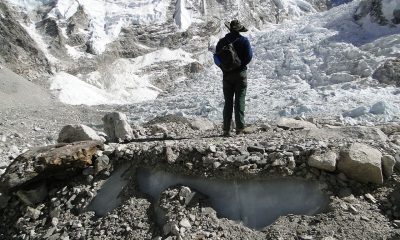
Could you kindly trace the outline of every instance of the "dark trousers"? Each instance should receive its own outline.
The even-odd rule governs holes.
[[[232,118],[233,108],[235,111],[235,116],[236,130],[244,128],[245,124],[244,116],[245,110],[245,99],[247,87],[247,74],[245,70],[235,73],[224,73],[223,80],[223,90],[225,102],[223,112],[223,131],[229,131],[230,129]]]

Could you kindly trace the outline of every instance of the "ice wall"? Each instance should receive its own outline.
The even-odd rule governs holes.
[[[279,216],[283,216],[289,214],[297,214],[312,215],[321,212],[326,207],[327,199],[325,195],[320,191],[318,183],[310,182],[300,179],[291,179],[281,178],[262,181],[240,181],[236,180],[228,181],[186,177],[161,171],[140,170],[138,174],[138,182],[141,191],[150,195],[155,199],[159,198],[160,193],[169,187],[176,185],[184,185],[194,189],[206,195],[210,198],[213,207],[221,217],[225,217],[229,219],[239,221],[252,228],[259,229],[273,223]]]

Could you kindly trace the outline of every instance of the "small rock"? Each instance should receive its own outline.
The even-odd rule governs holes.
[[[327,171],[332,172],[336,170],[336,161],[337,157],[336,153],[332,151],[329,151],[325,153],[316,153],[310,156],[310,158],[308,160],[308,165],[315,168]]]
[[[212,163],[214,164],[213,165],[214,169],[216,169],[220,167],[221,165],[221,163],[217,161]]]
[[[214,153],[217,152],[216,146],[214,145],[210,145],[209,148],[210,152]]]
[[[179,192],[179,197],[181,201],[182,199],[185,203],[186,205],[192,198],[194,193],[192,193],[191,189],[187,187],[183,186],[183,188],[182,186]]]
[[[59,221],[58,218],[53,217],[51,221],[52,226],[56,227],[57,226]]]
[[[108,170],[109,168],[110,160],[108,156],[107,155],[103,155],[95,159],[94,166],[94,174],[96,175],[102,171],[104,170]]]
[[[175,162],[178,157],[178,155],[174,153],[174,151],[169,147],[164,148],[167,150],[165,150],[166,158],[167,162],[171,164]]]
[[[352,214],[357,214],[358,212],[358,210],[352,205],[350,205],[349,208],[350,212],[354,213]]]
[[[55,231],[56,229],[57,228],[53,227],[49,229],[48,229],[46,233],[43,237],[45,239],[47,239],[51,237]]]
[[[112,146],[108,144],[106,144],[105,143],[104,148],[103,154],[106,155],[111,155],[115,150],[115,144]]]
[[[248,152],[252,153],[250,152],[259,152],[263,154],[265,153],[265,148],[263,147],[254,146],[250,146],[247,148]]]
[[[163,227],[163,231],[164,235],[169,235],[167,234],[171,233],[176,236],[180,236],[179,235],[180,230],[178,226],[175,222],[170,222],[166,223]]]
[[[304,240],[312,240],[315,238],[313,236],[307,235],[303,235],[299,236],[299,239]]]
[[[369,221],[371,220],[369,218],[365,216],[361,216],[360,219],[368,222]]]
[[[32,219],[35,220],[39,218],[41,214],[41,211],[39,210],[28,206],[27,209],[26,214],[25,214],[27,217]]]
[[[57,207],[53,209],[50,213],[50,217],[54,218],[58,218],[59,217],[61,213],[61,208],[59,207]]]
[[[394,219],[393,224],[396,228],[400,228],[400,220],[395,220]]]
[[[343,210],[347,211],[349,209],[348,205],[344,202],[340,202],[339,205]]]
[[[180,226],[185,228],[190,229],[191,227],[191,225],[188,219],[187,218],[183,218],[179,223]]]
[[[10,147],[9,154],[13,156],[13,158],[15,158],[20,154],[20,150],[19,149],[16,145],[13,145]]]
[[[306,129],[313,129],[317,128],[315,124],[305,121],[292,119],[288,118],[283,118],[278,121],[277,126],[280,128],[287,130],[291,129],[295,130]]]
[[[371,194],[368,193],[364,195],[366,198],[367,199],[371,202],[375,204],[377,201]]]

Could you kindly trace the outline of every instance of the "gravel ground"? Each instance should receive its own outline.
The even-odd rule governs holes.
[[[391,152],[391,147],[381,144],[388,140],[375,132],[357,128],[347,129],[349,135],[345,136],[319,133],[313,136],[302,131],[293,131],[264,126],[255,133],[227,138],[218,137],[216,129],[200,134],[192,130],[192,138],[186,138],[168,141],[158,140],[139,141],[126,144],[108,145],[103,153],[109,156],[111,160],[110,172],[105,172],[93,178],[83,173],[67,181],[53,181],[47,184],[48,195],[43,202],[29,206],[23,203],[17,196],[13,195],[6,209],[0,210],[0,236],[4,239],[253,239],[334,240],[344,239],[393,240],[400,239],[399,203],[400,197],[398,193],[400,178],[397,171],[381,185],[361,184],[345,177],[337,171],[331,173],[308,167],[305,161],[309,155],[317,149],[336,149],[341,144],[348,142],[360,142],[368,143],[384,152]],[[251,179],[267,179],[272,176],[278,176],[290,178],[302,178],[319,182],[326,186],[324,190],[329,197],[329,205],[326,210],[313,216],[288,214],[279,218],[271,225],[255,230],[221,216],[211,203],[209,197],[189,186],[172,186],[164,190],[157,200],[139,190],[137,175],[137,167],[146,167],[189,176],[230,179],[242,178]],[[97,216],[86,208],[100,190],[115,168],[124,163],[130,163],[133,168],[129,173],[128,183],[121,193],[122,201],[117,207],[104,216]],[[58,108],[59,117],[29,112],[29,127],[23,126],[38,136],[40,131],[31,130],[35,121],[42,121],[47,116],[53,124],[41,127],[46,131],[51,129],[54,131],[61,126],[61,112],[70,113],[67,108]],[[76,108],[67,120],[74,121],[84,120],[92,126],[97,126],[104,110],[90,111],[84,108]],[[188,127],[180,118],[164,118],[164,124],[162,118],[152,122],[165,128],[169,133],[173,128],[175,133],[186,135]],[[17,130],[16,124],[20,124],[18,115],[10,111],[15,123],[6,125],[8,130]],[[284,162],[282,166],[273,164],[280,161],[280,157],[295,159],[296,167],[291,167],[289,162]],[[254,151],[268,151],[269,160],[265,162],[259,153]],[[164,220],[160,222],[157,208],[164,211]],[[296,152],[294,146],[301,149],[299,155],[290,155],[289,152]],[[368,139],[352,139],[350,136],[367,136]],[[151,124],[144,127],[144,132],[152,128]],[[320,138],[333,137],[323,142]],[[173,151],[164,152],[165,146]],[[248,161],[240,156],[249,156]],[[213,163],[219,161],[218,166]]]

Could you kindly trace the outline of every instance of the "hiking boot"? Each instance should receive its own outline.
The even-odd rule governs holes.
[[[239,135],[244,134],[244,128],[242,129],[236,129],[236,135]]]
[[[230,131],[223,131],[223,132],[222,136],[225,137],[230,137],[231,135],[230,136]]]
[[[250,126],[240,129],[236,129],[236,134],[249,134],[253,133],[257,131],[257,128],[254,126]]]

